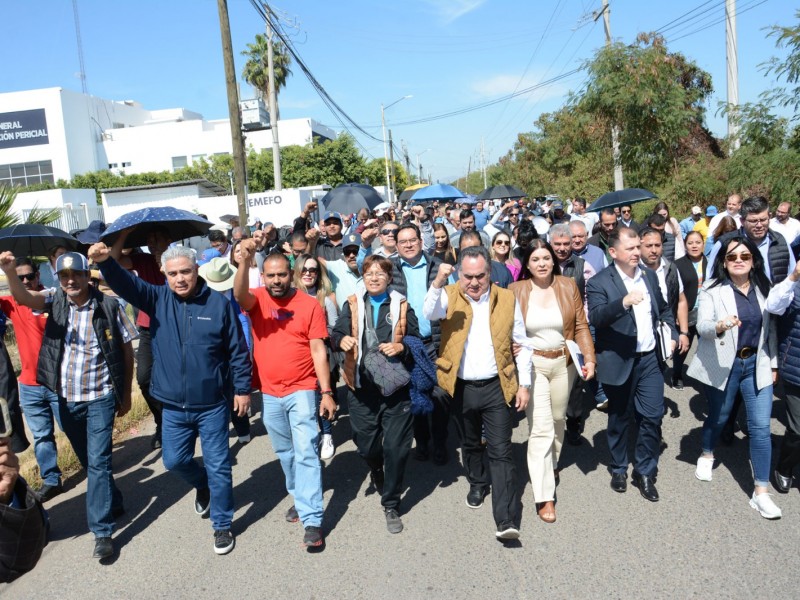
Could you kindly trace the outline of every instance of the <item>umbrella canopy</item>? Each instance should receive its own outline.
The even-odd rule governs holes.
[[[239,221],[239,217],[238,214],[225,214],[220,217],[219,216],[220,220],[230,225],[232,225],[232,221]]]
[[[427,187],[428,184],[420,183],[408,187],[403,190],[398,199],[399,201],[404,202],[410,199],[417,190]]]
[[[525,197],[528,195],[518,188],[511,185],[497,185],[488,187],[481,192],[477,197],[477,200],[508,199],[513,199]]]
[[[171,207],[151,207],[131,212],[123,215],[110,224],[100,239],[108,245],[112,245],[123,230],[131,230],[124,247],[131,248],[145,246],[150,233],[157,229],[166,228],[172,240],[178,240],[204,234],[212,227],[213,223],[192,212]]]
[[[344,214],[357,213],[360,209],[365,208],[371,211],[377,206],[385,201],[372,186],[364,184],[354,183],[347,183],[339,186],[330,191],[324,196],[319,201],[326,211],[335,211]]]
[[[75,250],[80,246],[80,242],[70,234],[60,229],[50,226],[34,224],[20,224],[7,228],[0,229],[0,251],[10,251],[17,257],[48,256],[50,250],[57,246],[63,246],[70,250]]]
[[[586,210],[598,212],[603,209],[608,208],[614,208],[619,206],[631,204],[651,199],[656,198],[655,194],[645,189],[637,188],[628,188],[607,193],[596,199]]]
[[[422,188],[415,192],[411,198],[412,202],[432,200],[444,200],[464,198],[467,196],[457,188],[453,186],[445,184],[434,184]]]

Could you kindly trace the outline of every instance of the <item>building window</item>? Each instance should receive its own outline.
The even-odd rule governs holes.
[[[205,158],[207,156],[204,154],[200,154],[198,155],[193,155],[192,158],[192,164],[199,162],[200,160]]]
[[[186,156],[177,156],[172,158],[172,164],[173,170],[177,170],[187,166],[188,162]]]
[[[131,166],[131,162],[128,161],[120,163],[122,164],[122,168],[130,167]]]
[[[23,163],[0,165],[0,185],[21,186],[28,186],[43,183],[54,183],[52,160]]]
[[[108,167],[109,170],[118,168],[118,163],[110,163],[109,162]]]

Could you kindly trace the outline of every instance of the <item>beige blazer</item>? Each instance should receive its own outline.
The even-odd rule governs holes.
[[[686,374],[702,383],[724,391],[734,361],[738,342],[738,326],[717,335],[715,327],[718,321],[727,316],[738,314],[734,290],[728,285],[724,284],[714,287],[710,287],[714,280],[708,280],[699,292],[699,301],[697,323],[696,327],[699,335],[697,351]],[[766,310],[764,296],[756,289],[757,298],[762,311],[762,328],[757,352],[756,383],[759,390],[772,384],[772,368],[777,368],[777,335],[774,321]]]

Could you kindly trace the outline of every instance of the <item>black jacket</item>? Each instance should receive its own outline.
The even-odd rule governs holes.
[[[391,259],[393,266],[392,282],[390,288],[396,291],[406,297],[408,297],[408,288],[406,279],[401,266],[402,259],[398,256]],[[427,263],[427,271],[426,275],[427,281],[427,285],[426,292],[430,287],[438,272],[439,266],[443,261],[427,253],[423,253]],[[435,345],[437,349],[441,338],[441,331],[438,319],[431,322],[431,340]]]

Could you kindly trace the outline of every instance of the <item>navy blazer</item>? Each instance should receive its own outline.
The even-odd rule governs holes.
[[[635,316],[633,310],[624,308],[622,302],[624,297],[628,292],[614,263],[613,263],[586,282],[586,292],[590,323],[595,329],[595,346],[597,358],[597,378],[601,383],[611,385],[623,385],[630,376],[636,354],[637,332]],[[654,332],[661,321],[670,325],[673,340],[678,341],[678,334],[672,313],[661,293],[656,274],[648,269],[641,269],[650,297]],[[664,361],[659,352],[657,343],[657,355],[663,369]]]

